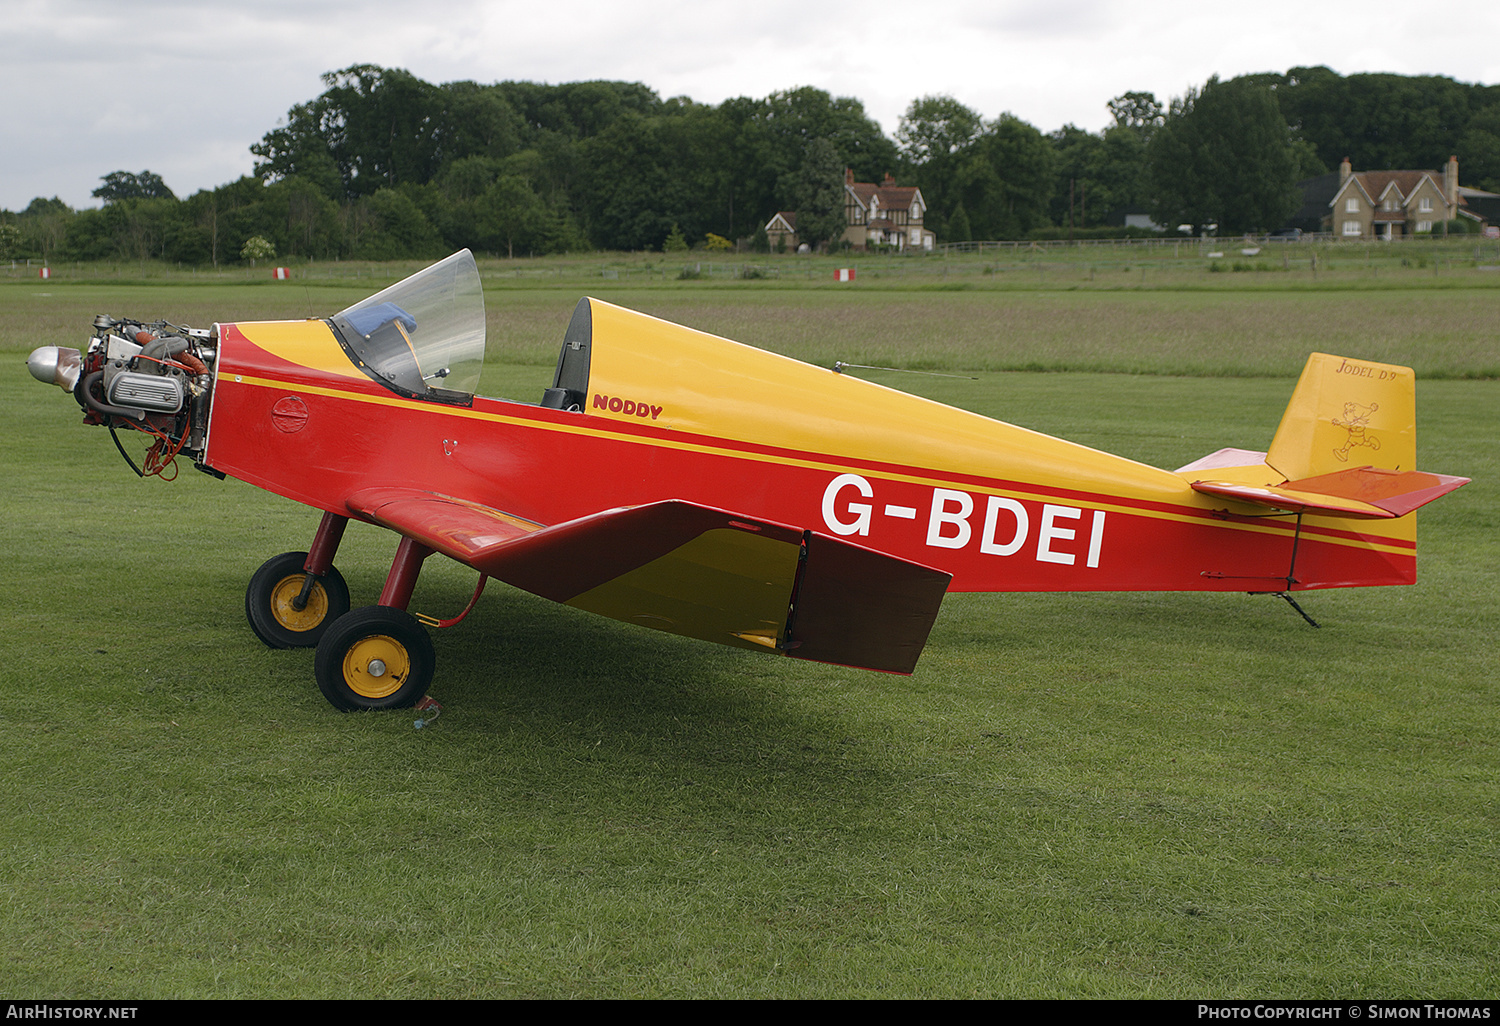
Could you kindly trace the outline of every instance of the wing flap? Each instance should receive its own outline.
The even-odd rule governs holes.
[[[844,665],[851,665],[909,674],[914,670],[952,575],[855,545],[819,533],[809,532],[805,570],[797,594],[789,633],[796,647],[787,650],[792,657]]]

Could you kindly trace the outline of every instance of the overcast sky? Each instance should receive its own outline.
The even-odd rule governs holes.
[[[1371,0],[1356,4],[1295,0],[1222,3],[1211,0],[871,0],[591,0],[0,0],[0,207],[19,211],[35,196],[57,196],[75,207],[98,205],[89,194],[111,170],[156,171],[180,197],[233,180],[253,169],[248,146],[278,124],[291,106],[321,93],[320,73],[361,62],[403,68],[430,82],[612,79],[643,82],[664,97],[683,95],[707,104],[807,85],[859,99],[890,136],[913,98],[948,93],[989,118],[1008,111],[1048,133],[1067,123],[1098,131],[1108,122],[1107,101],[1128,90],[1151,91],[1164,101],[1209,78],[1323,63],[1341,74],[1375,71],[1449,76],[1465,82],[1500,83],[1500,0],[1453,0],[1441,5]]]

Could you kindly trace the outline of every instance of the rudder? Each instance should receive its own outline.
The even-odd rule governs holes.
[[[1415,469],[1415,379],[1411,368],[1316,353],[1310,355],[1268,452],[1265,462],[1290,481],[1366,466],[1395,471],[1409,471]]]

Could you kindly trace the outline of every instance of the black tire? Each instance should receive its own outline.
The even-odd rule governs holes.
[[[403,708],[410,707],[426,694],[435,670],[435,655],[427,630],[406,611],[386,606],[366,606],[347,613],[331,624],[318,645],[314,665],[318,687],[332,706],[343,711]]]
[[[246,591],[246,615],[252,630],[269,647],[276,649],[307,648],[316,646],[329,626],[350,610],[349,590],[341,574],[334,568],[316,579],[304,610],[298,611],[291,604],[303,587],[307,554],[303,552],[287,552],[267,560],[251,578]]]

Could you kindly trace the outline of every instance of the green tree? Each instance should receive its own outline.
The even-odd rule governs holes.
[[[900,122],[896,134],[905,171],[921,190],[929,209],[928,226],[941,237],[958,240],[954,223],[957,216],[956,206],[963,206],[956,179],[969,151],[984,129],[982,116],[950,96],[927,96],[910,103]]]
[[[829,139],[815,138],[807,143],[801,165],[783,182],[783,191],[792,198],[797,220],[797,233],[800,240],[815,249],[824,245],[833,246],[841,237],[847,225],[845,205],[844,165],[834,144]]]
[[[1001,114],[964,152],[954,179],[974,236],[983,239],[1011,239],[1024,237],[1027,232],[1050,224],[1049,203],[1054,185],[1053,154],[1049,140],[1034,126],[1009,114]]]
[[[76,216],[72,208],[56,197],[49,199],[37,197],[18,215],[17,222],[24,235],[27,252],[37,254],[46,262],[52,255],[65,247],[71,226]]]
[[[579,252],[590,250],[590,242],[571,213],[563,208],[551,208],[547,216],[546,226],[543,231],[540,252],[548,254]]]
[[[122,171],[116,171],[102,177],[103,185],[93,190],[92,195],[103,200],[107,204],[124,200],[143,199],[176,199],[159,175],[145,169],[138,174]]]
[[[465,132],[445,112],[450,95],[401,69],[386,69],[366,63],[322,75],[326,90],[314,101],[292,107],[285,126],[272,131],[250,149],[260,159],[254,173],[267,182],[294,176],[306,178],[332,198],[367,195],[401,183],[421,184],[430,180]],[[461,89],[457,106],[461,112],[473,112],[472,96]],[[334,172],[341,184],[334,186]]]
[[[479,85],[469,80],[442,84],[437,90],[441,108],[441,119],[436,135],[438,168],[444,167],[454,161],[472,157],[501,159],[519,151],[526,125],[498,87]]]
[[[278,244],[278,250],[288,256],[300,255],[308,257],[329,258],[340,254],[341,230],[338,206],[313,183],[299,177],[292,177],[268,186],[261,193],[260,202],[271,238]]]
[[[264,182],[274,182],[296,177],[307,181],[331,199],[342,202],[347,194],[344,176],[333,154],[328,137],[331,124],[336,115],[324,99],[292,107],[287,116],[286,124],[269,132],[258,142],[249,147],[251,153],[261,159],[254,165],[254,174]]]
[[[407,192],[387,188],[378,191],[353,205],[359,212],[351,214],[353,224],[346,218],[346,230],[357,237],[358,241],[351,240],[354,256],[362,259],[383,260],[410,258],[434,258],[443,255],[444,244],[441,237],[424,212]]]
[[[628,113],[598,135],[577,145],[582,175],[578,203],[593,242],[603,248],[635,250],[658,249],[676,223],[689,238],[700,237],[705,228],[696,216],[690,170],[680,156],[679,139],[671,118]]]
[[[1055,177],[1050,206],[1050,217],[1055,224],[1068,227],[1085,227],[1090,213],[1095,223],[1101,220],[1114,201],[1107,188],[1102,187],[1099,180],[1105,139],[1069,124],[1049,135],[1053,151]]]
[[[211,208],[197,207],[190,201],[189,208],[196,209],[198,223],[208,228],[216,237],[216,252],[221,256],[236,256],[249,238],[259,235],[273,241],[279,232],[273,212],[264,203],[267,187],[259,180],[248,175],[214,189]]]
[[[972,230],[968,216],[961,200],[954,210],[952,216],[948,219],[946,241],[959,242],[966,242],[972,240]]]
[[[482,236],[491,248],[504,247],[508,257],[514,257],[516,244],[520,243],[524,249],[533,251],[539,248],[542,234],[547,226],[547,212],[544,204],[524,178],[516,175],[503,175],[491,184],[476,205]]]
[[[276,248],[273,243],[261,236],[253,236],[245,242],[240,251],[241,259],[250,261],[253,267],[259,259],[273,259],[276,255]]]
[[[1456,150],[1464,180],[1470,182],[1487,191],[1500,192],[1500,102],[1476,112],[1470,120],[1467,129],[1459,141]]]
[[[877,181],[897,167],[899,156],[895,146],[866,114],[861,101],[848,97],[836,97],[810,86],[773,93],[758,104],[756,116],[765,132],[770,151],[767,171],[779,181],[781,176],[796,172],[805,160],[807,147],[815,138],[831,142],[841,166],[852,169],[858,181]]]
[[[102,208],[81,211],[73,218],[68,230],[65,252],[68,257],[76,259],[120,259],[143,260],[163,257],[182,226],[182,205],[174,199],[122,199],[105,204]]]
[[[901,155],[912,165],[925,165],[936,159],[945,159],[968,146],[983,130],[981,115],[949,96],[939,95],[913,100],[903,115],[896,133],[896,139],[901,148]]]
[[[21,253],[24,243],[24,235],[19,226],[11,223],[0,224],[0,260],[14,260]]]
[[[1315,147],[1320,164],[1332,168],[1348,157],[1356,170],[1438,168],[1454,150],[1455,143],[1463,136],[1473,113],[1499,97],[1488,99],[1487,87],[1464,85],[1444,76],[1406,76],[1382,73],[1341,76],[1326,67],[1294,67],[1284,75],[1263,77],[1274,85],[1281,111],[1293,128]]]
[[[1147,199],[1145,180],[1145,149],[1149,131],[1135,123],[1137,115],[1131,115],[1124,123],[1118,120],[1097,136],[1069,124],[1049,135],[1054,155],[1054,183],[1050,203],[1051,220],[1057,225],[1083,227],[1104,223],[1111,213],[1125,207],[1144,206]],[[1121,104],[1124,97],[1111,102],[1112,109]],[[1148,97],[1152,94],[1132,94],[1125,97]]]
[[[599,135],[629,113],[648,118],[661,112],[662,102],[655,92],[643,84],[608,81],[585,81],[553,85],[525,82],[504,82],[494,87],[520,117],[524,127],[521,142],[523,148],[538,147],[544,137],[553,136],[567,142],[573,142]]]
[[[1132,91],[1113,98],[1107,105],[1114,122],[1114,127],[1127,130],[1138,136],[1143,143],[1148,141],[1155,131],[1165,123],[1167,113],[1152,92]]]
[[[1295,185],[1299,165],[1291,131],[1280,112],[1276,96],[1268,86],[1243,78],[1221,83],[1215,76],[1199,91],[1191,90],[1183,98],[1173,101],[1166,121],[1146,146],[1153,218],[1164,225],[1186,223],[1198,226],[1217,223],[1221,232],[1236,233],[1277,228],[1300,206],[1300,194]]]
[[[786,169],[779,169],[775,161],[772,133],[763,118],[760,102],[745,97],[727,99],[714,112],[723,134],[716,159],[725,173],[723,207],[728,217],[722,233],[734,239],[761,231],[780,200],[777,188],[779,177]]]

